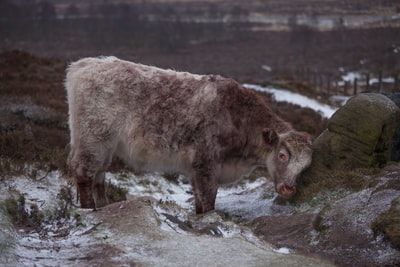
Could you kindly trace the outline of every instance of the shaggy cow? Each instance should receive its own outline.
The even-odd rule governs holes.
[[[68,68],[66,80],[69,108],[69,121],[71,137],[70,164],[77,181],[81,207],[86,208],[98,208],[107,204],[104,183],[104,173],[115,154],[135,169],[147,171],[174,172],[183,174],[190,177],[194,193],[196,213],[206,213],[214,208],[218,184],[232,183],[259,166],[266,166],[275,183],[276,191],[284,197],[290,197],[295,193],[296,177],[310,164],[312,153],[310,135],[293,130],[291,126],[272,112],[260,97],[250,90],[245,88],[233,80],[213,75],[197,75],[152,67],[120,60],[114,57],[86,58],[73,63]]]

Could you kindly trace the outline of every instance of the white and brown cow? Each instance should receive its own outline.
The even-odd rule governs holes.
[[[71,64],[67,70],[66,85],[69,107],[69,121],[71,137],[70,165],[76,178],[82,208],[98,208],[107,204],[105,193],[104,174],[114,154],[136,169],[147,171],[174,172],[184,174],[191,178],[195,199],[196,213],[204,213],[214,209],[218,185],[235,182],[258,166],[266,166],[275,183],[276,191],[284,197],[291,197],[295,192],[296,178],[311,162],[312,153],[310,136],[306,133],[296,131],[286,122],[273,113],[259,96],[230,79],[212,75],[197,75],[152,67],[121,60],[114,57],[85,58]]]

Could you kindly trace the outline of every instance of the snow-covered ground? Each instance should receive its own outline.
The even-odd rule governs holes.
[[[1,236],[15,237],[15,242],[8,248],[12,253],[8,255],[0,250],[0,263],[16,264],[20,266],[29,266],[33,264],[37,266],[74,266],[88,254],[86,247],[97,246],[96,241],[89,233],[96,228],[99,222],[90,220],[90,211],[72,207],[71,216],[67,218],[43,220],[42,231],[23,229],[12,235],[9,229],[0,231]],[[181,229],[171,217],[184,222],[193,219],[193,197],[190,184],[184,176],[179,176],[176,182],[169,180],[158,174],[151,174],[135,175],[129,172],[120,173],[106,173],[106,181],[127,189],[129,195],[137,197],[148,196],[156,200],[153,205],[154,211],[161,223],[161,230],[165,232],[185,235],[190,234]],[[277,211],[270,210],[276,194],[271,181],[264,177],[260,177],[254,180],[245,180],[233,186],[219,188],[217,202],[217,210],[229,213],[232,217],[248,219],[270,214]],[[58,171],[47,173],[38,171],[40,178],[35,179],[31,177],[21,176],[6,180],[1,186],[1,194],[3,200],[10,196],[8,190],[23,195],[26,201],[25,208],[28,213],[32,212],[31,206],[36,204],[44,214],[51,214],[60,208],[59,201],[61,189],[68,187],[74,188]],[[212,223],[217,226],[209,231],[216,231],[215,235],[227,238],[237,238],[246,240],[258,247],[262,242],[250,232],[243,229],[235,223],[222,221],[219,215],[215,214],[198,223],[206,224]],[[290,254],[290,250],[283,247],[272,251],[280,254]],[[164,203],[177,205],[177,209],[165,209]],[[73,192],[74,200],[77,205],[76,192]],[[77,213],[81,218],[82,222],[76,219]],[[109,236],[113,235],[110,231]]]
[[[271,86],[265,87],[257,85],[249,84],[244,84],[244,86],[250,89],[257,91],[269,93],[273,95],[276,101],[281,102],[286,102],[298,105],[305,108],[310,108],[320,113],[323,117],[330,118],[337,109],[335,107],[325,104],[323,104],[315,100],[300,94],[292,92],[288,90],[276,88]]]
[[[219,188],[216,203],[216,208],[225,212],[229,212],[233,216],[247,219],[251,219],[260,216],[268,215],[274,212],[270,209],[274,200],[277,195],[275,191],[273,183],[265,177],[260,177],[254,180],[249,180],[245,179],[238,183],[231,186]],[[151,174],[135,175],[131,173],[122,173],[116,174],[110,173],[106,173],[106,179],[112,183],[128,189],[130,195],[139,196],[150,196],[162,202],[173,202],[177,204],[181,207],[191,212],[194,212],[194,200],[191,187],[185,176],[179,176],[177,183],[168,180],[158,174]]]
[[[249,222],[264,216],[280,217],[307,211],[312,207],[305,204],[297,208],[292,205],[274,203],[276,195],[271,180],[262,176],[255,179],[246,179],[230,187],[219,188],[216,204],[217,211],[203,216],[196,216],[193,211],[193,197],[191,188],[186,178],[180,175],[177,180],[168,179],[159,174],[146,174],[136,175],[130,172],[106,173],[106,181],[125,188],[129,191],[128,201],[112,204],[96,212],[71,206],[69,218],[52,218],[51,214],[60,209],[60,192],[65,188],[75,188],[57,171],[46,173],[39,170],[36,178],[20,176],[2,181],[0,185],[0,202],[15,194],[22,194],[25,198],[27,212],[32,212],[32,205],[37,205],[49,219],[43,221],[40,230],[24,227],[15,232],[8,222],[3,209],[0,209],[0,266],[131,266],[124,263],[137,261],[145,266],[177,266],[173,264],[185,262],[182,266],[193,266],[189,263],[199,259],[201,266],[218,262],[215,266],[287,266],[332,266],[312,258],[300,256],[293,247],[282,245],[274,247],[253,234],[252,229],[246,224],[240,224],[241,220]],[[398,196],[398,191],[389,188],[382,192],[369,188],[360,192],[346,193],[342,197],[360,199],[355,209],[352,201],[343,206],[343,201],[336,202],[338,195],[336,191],[332,191],[330,196],[321,196],[338,206],[359,212],[368,198],[368,207],[380,211],[385,204],[385,210],[389,208],[393,199]],[[367,230],[367,234],[371,234],[371,230],[364,228],[364,221],[367,216],[377,215],[368,210],[354,218],[348,214],[349,220],[359,226],[357,229]],[[384,247],[385,253],[382,257],[382,263],[398,254],[395,249]],[[317,235],[310,242],[316,246],[321,236]],[[321,208],[315,207],[309,212],[319,212]],[[77,205],[76,192],[73,193],[74,201]],[[327,222],[334,218],[335,212],[332,216],[327,218]],[[315,202],[321,202],[318,197]]]

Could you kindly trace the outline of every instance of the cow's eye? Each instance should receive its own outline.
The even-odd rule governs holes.
[[[289,155],[284,151],[280,151],[278,156],[281,161],[285,162],[289,160]]]

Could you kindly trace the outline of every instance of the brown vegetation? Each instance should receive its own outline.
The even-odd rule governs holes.
[[[1,162],[0,166],[4,175],[8,171],[17,170],[16,166],[31,163],[39,164],[41,168],[65,170],[65,164],[67,139],[66,108],[63,84],[64,69],[66,65],[62,61],[37,58],[27,53],[18,51],[11,51],[0,54],[0,101],[1,105],[0,112],[0,140]]]

